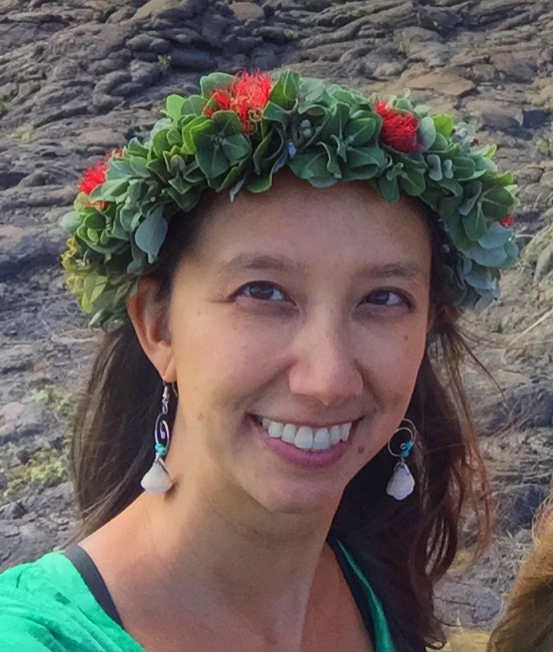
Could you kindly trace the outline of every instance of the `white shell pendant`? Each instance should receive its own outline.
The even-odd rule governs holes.
[[[396,464],[391,477],[386,488],[386,493],[390,496],[398,500],[402,500],[414,492],[415,481],[408,467],[403,460]]]
[[[141,481],[142,488],[149,494],[162,494],[168,491],[172,487],[173,483],[163,462],[160,458],[156,458],[150,469],[144,476]]]

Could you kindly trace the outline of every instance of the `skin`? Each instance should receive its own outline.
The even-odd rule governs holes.
[[[175,486],[164,497],[143,494],[124,512],[82,543],[103,574],[129,633],[151,652],[219,650],[223,640],[227,651],[370,651],[371,647],[351,595],[325,539],[346,484],[389,441],[404,416],[413,390],[431,322],[429,297],[431,248],[419,207],[406,198],[391,206],[363,183],[338,184],[322,191],[282,172],[269,192],[258,196],[242,192],[232,204],[224,194],[205,204],[206,221],[193,250],[178,266],[169,301],[160,305],[152,282],[143,282],[127,307],[143,349],[166,382],[178,382],[179,403],[167,465]],[[341,458],[323,470],[290,464],[271,451],[250,419],[253,414],[279,421],[323,426],[360,419]],[[266,262],[278,256],[278,266]]]

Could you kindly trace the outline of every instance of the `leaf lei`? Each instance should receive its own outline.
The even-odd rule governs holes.
[[[316,187],[327,187],[339,181],[365,180],[387,201],[396,202],[402,192],[420,199],[434,210],[448,239],[445,273],[451,302],[463,308],[481,309],[498,296],[500,271],[513,265],[517,255],[512,228],[514,207],[518,204],[517,187],[510,173],[499,174],[493,159],[495,145],[477,149],[472,126],[455,123],[448,115],[428,115],[428,107],[414,105],[406,96],[385,101],[369,98],[335,85],[287,71],[274,80],[264,73],[212,74],[200,79],[201,94],[185,98],[175,94],[166,98],[165,116],[154,127],[146,143],[135,139],[84,174],[73,210],[62,218],[61,224],[71,235],[61,261],[68,273],[67,282],[84,313],[92,315],[90,325],[103,327],[126,318],[126,298],[134,291],[138,278],[156,261],[171,219],[182,219],[196,205],[205,189],[228,190],[231,199],[243,188],[255,193],[270,190],[274,174],[285,166]]]

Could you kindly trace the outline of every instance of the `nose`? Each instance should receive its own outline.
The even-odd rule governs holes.
[[[289,388],[293,394],[310,398],[327,407],[339,406],[362,395],[363,389],[363,378],[349,338],[339,329],[319,324],[303,330],[296,341],[297,347],[295,360],[289,371]]]

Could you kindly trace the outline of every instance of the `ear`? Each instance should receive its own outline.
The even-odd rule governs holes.
[[[127,299],[127,311],[140,344],[146,355],[157,370],[163,380],[167,383],[176,382],[176,377],[173,357],[172,342],[169,327],[169,300],[160,300],[158,284],[152,279],[143,279],[138,282],[137,292]]]

